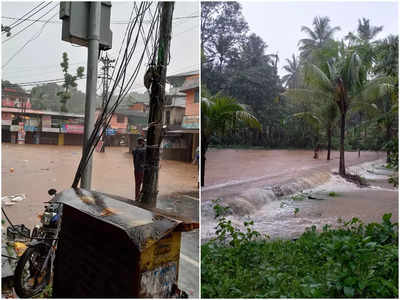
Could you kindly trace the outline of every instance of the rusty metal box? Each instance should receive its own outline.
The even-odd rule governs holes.
[[[54,268],[53,297],[60,298],[169,298],[175,283],[176,286],[178,278],[181,232],[193,229],[193,224],[163,214],[157,209],[149,210],[122,202],[120,197],[109,196],[101,193],[72,188],[59,193],[53,200],[63,204],[63,212],[61,229],[58,243]]]

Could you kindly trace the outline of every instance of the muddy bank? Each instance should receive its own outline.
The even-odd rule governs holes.
[[[380,222],[383,213],[393,213],[392,222],[398,222],[398,191],[391,185],[387,183],[388,177],[392,172],[384,167],[384,159],[357,165],[348,168],[348,172],[362,176],[370,183],[371,187],[361,188],[354,184],[348,182],[341,177],[328,172],[316,171],[311,177],[303,177],[297,180],[281,180],[281,185],[269,185],[259,188],[252,188],[238,195],[222,197],[222,202],[231,207],[233,214],[229,217],[236,226],[241,227],[245,220],[254,220],[256,230],[273,238],[294,238],[302,234],[306,228],[315,225],[320,230],[324,224],[338,225],[338,219],[348,220],[354,217],[360,218],[365,222]],[[203,242],[214,236],[216,223],[213,219],[212,205],[211,201],[204,201],[202,205],[202,238]]]

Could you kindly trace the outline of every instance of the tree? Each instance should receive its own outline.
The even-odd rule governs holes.
[[[331,99],[328,99],[330,95],[322,95],[314,91],[299,89],[288,89],[283,95],[296,102],[304,101],[311,102],[310,111],[297,113],[293,114],[292,117],[298,118],[303,120],[311,126],[314,136],[314,149],[315,153],[314,158],[317,158],[316,155],[320,140],[320,132],[323,128],[326,130],[327,142],[327,160],[330,160],[330,157],[332,145],[332,130],[337,118],[338,113],[336,105]]]
[[[202,158],[201,167],[201,186],[204,186],[206,153],[210,143],[210,139],[214,136],[222,135],[230,128],[237,128],[243,126],[254,128],[261,130],[261,126],[257,119],[251,114],[245,110],[244,106],[240,104],[233,98],[218,94],[213,97],[208,98],[202,98],[201,105],[201,160]]]
[[[217,71],[222,72],[223,65],[236,55],[241,45],[246,38],[246,34],[248,30],[248,24],[244,19],[241,12],[241,5],[237,2],[202,2],[201,41],[202,50],[205,52],[208,61],[211,61],[217,65]]]
[[[287,88],[294,88],[298,87],[298,84],[300,72],[300,68],[299,61],[293,53],[292,58],[292,60],[288,59],[286,59],[287,65],[283,66],[284,70],[288,72],[288,74],[284,75],[281,79]]]
[[[379,123],[385,127],[385,136],[386,144],[396,139],[397,133],[396,128],[398,128],[397,124],[398,120],[398,67],[398,49],[399,43],[398,36],[390,35],[388,37],[376,43],[375,52],[375,64],[373,70],[373,74],[376,76],[382,75],[392,77],[393,93],[385,95],[380,102],[377,102],[377,108],[380,113]],[[392,162],[392,153],[393,147],[387,147],[387,162]],[[395,145],[398,145],[396,141]],[[398,148],[395,152],[398,152]]]
[[[66,52],[63,53],[62,61],[60,65],[63,71],[64,75],[64,82],[63,86],[64,90],[57,93],[57,97],[59,95],[61,104],[62,104],[61,109],[62,112],[68,112],[66,105],[68,100],[72,97],[70,91],[72,88],[76,88],[77,84],[76,81],[78,78],[82,78],[84,75],[84,67],[81,66],[77,68],[76,75],[74,76],[68,73],[69,63],[69,61],[68,56]]]
[[[225,88],[228,77],[225,73],[226,66],[230,64],[231,60],[239,56],[243,44],[247,39],[246,35],[248,31],[248,26],[243,17],[241,11],[241,5],[236,2],[203,2],[201,6],[202,13],[201,24],[201,45],[202,61],[201,66],[202,70],[202,81],[210,90],[214,95]]]
[[[316,16],[313,21],[313,27],[312,29],[306,26],[301,26],[301,31],[306,33],[308,36],[308,38],[301,39],[299,42],[299,49],[301,52],[301,57],[305,59],[309,59],[312,54],[313,50],[322,48],[327,41],[333,40],[333,36],[335,32],[340,30],[340,27],[338,26],[332,28],[329,23],[330,23],[330,19],[327,17],[320,17]]]
[[[309,92],[324,95],[323,99],[332,99],[338,107],[340,114],[340,152],[339,173],[342,177],[346,175],[345,166],[344,149],[344,145],[346,125],[346,116],[351,104],[352,100],[359,99],[366,101],[372,98],[376,98],[384,94],[390,86],[387,83],[391,80],[386,77],[379,77],[367,82],[366,79],[366,71],[361,60],[356,51],[349,49],[345,49],[343,45],[337,59],[333,59],[327,62],[328,72],[325,72],[313,64],[308,64],[306,68],[306,81],[310,88]]]
[[[355,34],[351,32],[350,32],[346,35],[345,39],[350,41],[351,43],[356,44],[370,43],[383,29],[383,26],[374,26],[370,25],[370,20],[368,19],[363,18],[358,20],[358,24],[357,33]]]

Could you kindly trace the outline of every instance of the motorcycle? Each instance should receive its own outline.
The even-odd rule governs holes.
[[[16,294],[21,298],[30,298],[42,292],[50,282],[52,275],[53,266],[59,231],[61,223],[62,205],[51,201],[45,202],[49,204],[45,206],[45,211],[40,217],[41,225],[36,225],[30,237],[31,241],[28,247],[18,261],[14,274],[14,286]],[[53,197],[57,192],[53,189],[49,189],[48,194]]]

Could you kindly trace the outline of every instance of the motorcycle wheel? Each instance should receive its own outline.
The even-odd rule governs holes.
[[[48,253],[48,246],[44,247],[42,246],[40,247],[36,245],[27,248],[24,253],[19,260],[16,267],[14,275],[14,285],[16,294],[21,298],[31,298],[36,295],[43,291],[45,287],[49,284],[51,274],[50,259],[42,274],[39,274]]]

